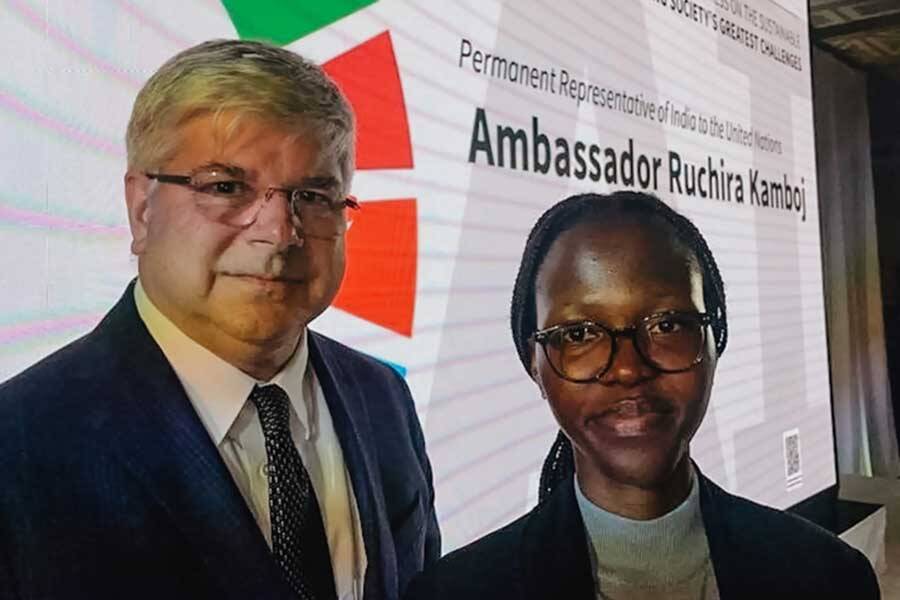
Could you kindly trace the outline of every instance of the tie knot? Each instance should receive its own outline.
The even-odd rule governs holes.
[[[257,407],[264,434],[289,430],[289,398],[286,392],[279,386],[275,384],[263,386],[254,386],[249,398]]]

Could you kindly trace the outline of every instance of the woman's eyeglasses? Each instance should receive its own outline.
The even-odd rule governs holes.
[[[531,336],[534,341],[542,346],[549,363],[558,376],[571,382],[586,383],[598,380],[609,370],[616,352],[618,338],[623,337],[631,338],[639,355],[649,365],[662,372],[671,373],[685,371],[702,361],[706,337],[706,327],[713,320],[708,314],[695,312],[667,311],[645,316],[637,324],[621,329],[614,329],[596,321],[587,321],[553,326],[536,332]]]

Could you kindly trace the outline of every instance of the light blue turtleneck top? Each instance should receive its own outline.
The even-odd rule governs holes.
[[[719,596],[700,508],[698,478],[695,472],[689,496],[672,511],[658,518],[646,521],[629,519],[604,510],[587,499],[581,490],[576,477],[575,488],[577,501],[589,541],[597,598],[604,600],[639,600],[664,598],[668,600],[718,600]]]

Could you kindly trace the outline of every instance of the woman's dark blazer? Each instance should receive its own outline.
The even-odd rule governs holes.
[[[721,599],[836,598],[854,600],[876,599],[880,597],[878,583],[869,562],[862,554],[822,528],[794,515],[766,507],[728,493],[701,474],[700,479],[701,511]],[[589,600],[596,598],[586,535],[575,497],[573,478],[559,485],[546,501],[521,518],[475,542],[448,555],[418,577],[408,589],[406,600],[448,599]]]

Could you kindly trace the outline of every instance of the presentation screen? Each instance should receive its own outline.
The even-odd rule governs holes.
[[[151,73],[176,52],[209,38],[264,38],[321,63],[347,94],[359,120],[357,168],[352,191],[363,203],[347,235],[348,271],[334,305],[312,327],[387,363],[405,376],[415,399],[430,454],[445,550],[451,550],[521,515],[535,504],[540,467],[558,427],[518,360],[508,327],[511,292],[526,234],[544,209],[573,192],[650,191],[692,219],[704,233],[721,268],[728,298],[729,344],[718,368],[708,414],[692,445],[692,455],[706,474],[728,490],[775,507],[788,507],[835,483],[806,7],[804,0],[599,0],[430,2],[423,0],[335,1],[186,0],[52,2],[48,0],[11,0],[1,5],[3,64],[0,68],[0,241],[0,379],[5,379],[93,328],[136,274],[124,204],[124,133],[134,96]]]

